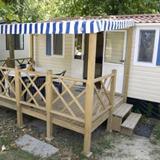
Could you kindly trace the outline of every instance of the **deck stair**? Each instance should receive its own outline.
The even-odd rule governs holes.
[[[134,129],[139,121],[141,117],[141,114],[139,114],[131,112],[133,105],[131,104],[124,103],[122,104],[117,108],[116,108],[112,114],[112,129],[113,131],[117,131],[127,135],[132,135]]]

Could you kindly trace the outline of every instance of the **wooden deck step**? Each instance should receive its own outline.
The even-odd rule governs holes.
[[[115,110],[112,115],[112,130],[120,132],[121,128],[121,125],[122,123],[125,119],[131,112],[131,110],[133,106],[134,105],[124,103],[122,104],[117,108]]]
[[[133,130],[134,130],[142,115],[137,113],[133,113],[133,111],[123,123],[122,122],[121,129],[121,133],[127,135],[132,135],[133,134]]]
[[[127,115],[127,112],[128,114],[131,110],[133,106],[132,104],[130,104],[124,103],[120,105],[113,113],[113,115],[118,117],[122,118]]]

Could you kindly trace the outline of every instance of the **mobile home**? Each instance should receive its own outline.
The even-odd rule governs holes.
[[[133,130],[141,117],[141,114],[131,113],[132,105],[126,103],[127,97],[146,100],[160,103],[160,95],[159,91],[160,87],[158,83],[160,79],[159,73],[160,55],[159,39],[160,29],[160,14],[154,15],[111,16],[105,17],[95,17],[66,20],[55,20],[48,22],[44,22],[17,24],[0,25],[0,34],[20,34],[29,35],[30,53],[31,58],[35,60],[35,71],[38,67],[43,68],[43,72],[23,70],[16,67],[15,69],[0,67],[0,100],[2,105],[12,109],[17,110],[17,122],[20,127],[23,123],[23,114],[27,114],[41,119],[47,122],[47,132],[46,136],[49,141],[52,137],[52,124],[58,125],[65,128],[75,131],[84,135],[84,154],[88,156],[90,155],[91,136],[93,131],[106,120],[108,124],[106,128],[110,131],[114,130],[129,135],[133,134]],[[9,81],[8,77],[11,77]]]
[[[129,32],[125,29],[107,32],[102,32],[97,34],[97,48],[96,59],[95,76],[101,76],[110,73],[112,69],[116,69],[117,71],[116,92],[122,94],[126,88],[126,93],[127,97],[151,101],[160,103],[160,84],[159,86],[160,78],[160,44],[159,40],[160,24],[160,14],[146,14],[142,15],[137,15],[111,16],[112,18],[117,19],[133,19],[135,22],[135,26],[131,28]],[[55,35],[50,36],[42,35],[35,35],[35,53],[39,53],[34,56],[37,65],[44,66],[47,68],[52,68],[56,72],[66,69],[68,75],[73,76],[79,78],[86,78],[86,74],[88,41],[88,36],[83,34],[79,35]],[[128,50],[131,46],[131,55],[128,55]],[[128,44],[130,40],[131,44]],[[125,82],[128,81],[128,84]]]

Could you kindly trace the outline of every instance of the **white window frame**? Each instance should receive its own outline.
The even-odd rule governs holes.
[[[138,66],[155,67],[156,67],[157,55],[158,47],[159,37],[160,31],[159,27],[156,27],[148,26],[149,27],[145,26],[141,27],[143,26],[139,27],[136,27],[135,40],[135,44],[134,59],[134,65]],[[153,55],[152,62],[139,62],[138,59],[139,50],[140,42],[140,31],[142,30],[149,30],[153,31],[151,30],[155,31],[155,38],[154,42]]]
[[[125,60],[126,55],[127,41],[127,30],[114,30],[109,32],[120,32],[124,33],[124,40],[123,49],[123,53],[122,60],[126,61]],[[105,62],[105,57],[104,59],[106,52],[106,40],[107,32],[104,32],[104,41],[103,56],[103,64],[106,64],[111,63],[113,62]],[[113,63],[116,64],[118,65],[119,64],[124,64],[124,62],[120,63]]]
[[[75,52],[75,34],[73,37],[73,42],[72,55],[72,59],[75,60],[79,60],[79,61],[83,60],[84,55],[84,51],[85,47],[84,49],[85,45],[85,34],[82,34],[82,55],[81,59],[76,59],[74,58]]]
[[[54,54],[53,45],[53,38],[54,34],[52,34],[51,39],[51,56],[57,58],[64,58],[65,54],[65,36],[63,33],[62,36],[63,45],[62,48],[62,55],[56,55]]]

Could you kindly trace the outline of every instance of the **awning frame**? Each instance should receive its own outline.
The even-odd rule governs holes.
[[[125,29],[134,26],[135,24],[133,19],[129,19],[121,20],[113,19],[109,18],[111,19],[94,19],[80,20],[82,19],[76,20],[69,20],[46,22],[26,23],[20,23],[4,24],[0,24],[0,34],[83,34],[96,33],[106,31],[110,31],[114,30]]]

